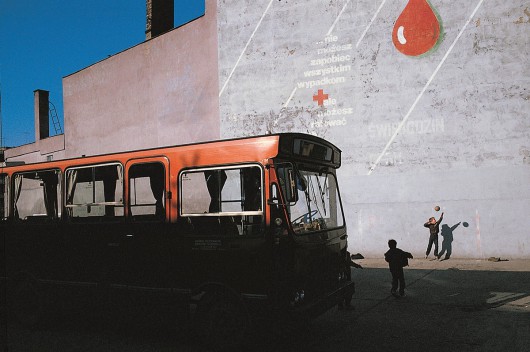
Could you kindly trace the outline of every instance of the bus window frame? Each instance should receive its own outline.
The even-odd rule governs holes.
[[[254,216],[262,216],[265,221],[265,179],[264,168],[262,164],[255,162],[249,162],[251,163],[235,164],[226,164],[203,167],[194,167],[184,168],[180,170],[177,176],[179,195],[178,215],[183,218],[204,217]],[[260,184],[261,188],[260,192],[261,198],[261,210],[255,211],[227,212],[203,213],[185,213],[182,211],[183,205],[183,199],[182,174],[187,173],[223,170],[239,170],[243,168],[250,168],[253,167],[258,167],[260,171]]]
[[[282,199],[286,198],[285,190],[281,184],[281,176],[278,172],[278,166],[283,167],[287,164],[291,167],[294,172],[295,178],[295,184],[296,202],[286,200],[282,203],[281,199],[273,199],[272,197],[269,201],[269,205],[281,206],[284,207],[286,220],[296,236],[303,236],[303,235],[295,232],[291,217],[287,208],[296,205],[297,202],[301,201],[298,195],[298,191],[296,183],[296,178],[300,174],[300,170],[309,171],[321,174],[326,174],[330,177],[333,177],[337,194],[337,204],[340,209],[340,213],[338,213],[342,218],[342,225],[332,227],[315,231],[314,232],[334,230],[340,229],[346,227],[346,219],[342,202],[342,196],[336,172],[334,172],[335,168],[323,166],[319,163],[309,163],[309,159],[302,162],[296,161],[289,161],[282,159],[277,161],[270,167],[275,170],[276,177],[278,182],[274,184],[281,194]],[[273,192],[271,187],[271,197]]]
[[[342,202],[342,196],[341,194],[337,176],[335,172],[324,171],[326,172],[319,172],[319,177],[326,173],[327,177],[333,179],[334,181],[336,196],[336,200],[337,210],[341,209],[336,214],[338,220],[339,215],[342,220],[340,225],[338,225],[331,227],[326,227],[321,229],[310,231],[303,233],[296,231],[293,232],[298,236],[303,236],[312,233],[316,232],[323,231],[335,230],[343,228],[346,226],[346,219]],[[291,215],[289,215],[288,218],[291,224],[293,231],[296,227]],[[312,172],[317,172],[316,170],[312,170]],[[302,171],[307,171],[306,169]],[[296,171],[299,172],[299,170]]]
[[[94,219],[98,219],[105,218],[105,216],[83,217],[76,217],[69,215],[67,209],[72,209],[76,207],[91,206],[105,206],[109,205],[123,208],[123,215],[113,216],[111,217],[112,221],[121,221],[126,218],[125,213],[126,206],[125,199],[125,167],[120,161],[110,161],[108,162],[70,166],[64,169],[64,186],[62,194],[64,203],[63,207],[65,211],[63,217],[71,221],[90,221]],[[122,177],[122,202],[112,202],[90,203],[67,205],[67,199],[68,195],[67,193],[68,171],[75,170],[93,168],[104,166],[112,166],[115,165],[121,167]]]
[[[9,174],[5,173],[0,173],[0,178],[4,178],[3,186],[4,184],[4,189],[0,191],[4,192],[3,193],[3,217],[0,217],[0,221],[9,219],[11,211],[10,210],[10,193],[11,195],[10,188],[10,180],[11,178]]]
[[[16,179],[16,176],[20,175],[44,172],[55,172],[57,175],[57,185],[58,189],[57,191],[58,195],[56,200],[57,202],[57,213],[55,217],[50,217],[46,215],[44,218],[48,221],[59,221],[64,215],[64,187],[62,182],[63,180],[63,173],[61,169],[57,167],[50,167],[52,168],[36,169],[15,172],[6,178],[10,179],[8,185],[6,182],[8,201],[8,205],[7,209],[8,213],[4,217],[12,219],[16,221],[25,221],[28,219],[15,218],[15,198],[14,200],[15,193],[14,191],[15,187],[14,183]],[[36,217],[36,214],[32,215]]]
[[[163,220],[161,218],[159,222],[171,222],[171,201],[172,195],[170,179],[171,179],[170,172],[170,162],[167,156],[152,156],[148,157],[143,157],[130,159],[125,163],[124,176],[124,185],[125,191],[124,195],[125,207],[125,212],[124,214],[127,219],[135,221],[145,221],[140,217],[133,216],[130,208],[131,206],[131,192],[129,172],[131,167],[146,164],[152,164],[157,163],[161,164],[164,170],[164,210],[165,212]]]

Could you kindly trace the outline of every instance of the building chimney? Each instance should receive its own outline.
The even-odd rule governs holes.
[[[36,141],[50,137],[49,136],[49,91],[41,90],[34,90],[34,103],[35,125],[35,139]]]
[[[146,40],[150,39],[170,30],[174,27],[174,0],[146,0]]]

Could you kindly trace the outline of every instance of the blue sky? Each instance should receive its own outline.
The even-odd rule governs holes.
[[[56,107],[61,124],[64,130],[62,91],[62,78],[92,64],[140,43],[145,40],[145,28],[146,0],[140,0],[54,0],[48,1],[26,0],[0,0],[0,82],[1,88],[2,146],[16,146],[34,142],[34,116],[33,91],[37,89],[49,90],[50,94],[49,99]],[[175,0],[175,27],[187,22],[203,14],[205,5],[204,0]],[[56,134],[50,122],[50,134]]]

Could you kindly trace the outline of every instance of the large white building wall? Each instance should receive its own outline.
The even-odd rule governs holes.
[[[430,6],[426,0],[288,0],[218,0],[218,12],[221,137],[229,137],[283,131],[307,132],[329,139],[343,150],[343,165],[339,173],[343,204],[350,236],[350,251],[378,257],[386,251],[388,238],[396,239],[399,246],[419,256],[425,254],[429,231],[422,225],[431,216],[440,216],[432,208],[439,204],[445,213],[440,244],[451,245],[453,257],[483,258],[488,257],[530,258],[530,171],[529,76],[530,9],[525,1],[477,0],[469,1],[431,0],[440,31],[430,50],[415,56],[398,50],[402,40],[414,44],[411,28],[426,15],[421,12],[414,13],[414,7]],[[406,29],[392,38],[396,21]],[[401,16],[408,3],[412,8],[410,16]]]

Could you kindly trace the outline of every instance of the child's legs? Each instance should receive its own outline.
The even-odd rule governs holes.
[[[397,291],[398,287],[399,276],[397,272],[398,271],[391,271],[392,277],[392,291]]]
[[[434,255],[437,256],[438,256],[438,235],[430,235],[429,240],[428,246],[426,251],[426,255],[427,257],[430,253],[433,245],[434,243]]]
[[[431,235],[429,239],[428,246],[426,252],[426,256],[428,256],[430,254],[434,240],[433,236]]]
[[[406,287],[404,275],[402,268],[401,270],[401,274],[399,278],[399,290],[400,294],[404,294],[405,287]]]

